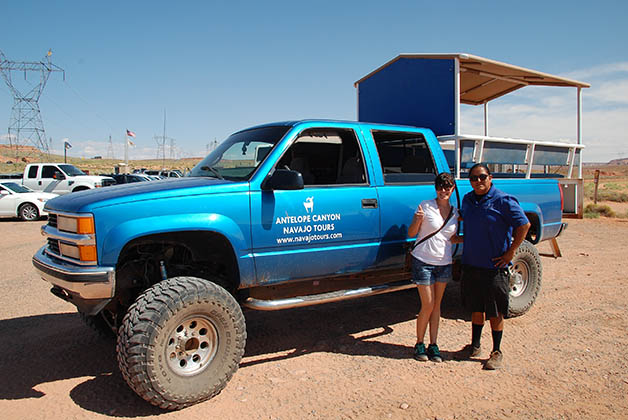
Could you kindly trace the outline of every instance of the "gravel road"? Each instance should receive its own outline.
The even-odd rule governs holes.
[[[248,338],[245,357],[227,388],[213,400],[176,412],[163,412],[140,399],[126,385],[117,368],[113,342],[99,338],[80,321],[73,306],[49,294],[49,285],[36,277],[30,258],[44,242],[38,230],[43,222],[28,223],[0,219],[0,419],[95,419],[99,418],[222,419],[501,419],[509,418],[568,419],[628,418],[628,283],[621,265],[628,248],[628,222],[616,220],[574,220],[559,241],[564,257],[559,259],[543,258],[544,274],[542,291],[534,307],[523,317],[507,320],[502,344],[506,366],[502,371],[488,372],[481,369],[490,347],[490,328],[484,327],[484,353],[476,360],[457,361],[454,354],[470,340],[470,317],[460,309],[457,285],[451,285],[446,292],[439,342],[446,361],[440,364],[413,361],[411,354],[414,342],[418,295],[413,290],[363,299],[281,312],[246,312]],[[547,244],[539,245],[540,252],[550,252]]]

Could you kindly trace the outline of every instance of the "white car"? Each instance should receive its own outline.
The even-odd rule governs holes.
[[[58,194],[50,193],[36,192],[15,182],[4,181],[0,183],[0,217],[18,217],[26,221],[32,221],[48,214],[44,210],[44,206],[47,201],[58,196]]]

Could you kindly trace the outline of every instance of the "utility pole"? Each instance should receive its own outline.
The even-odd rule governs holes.
[[[8,129],[8,137],[10,148],[15,147],[15,161],[19,158],[19,147],[29,142],[44,153],[50,155],[50,146],[46,139],[44,127],[38,102],[51,73],[56,72],[62,72],[65,81],[65,71],[49,61],[53,51],[49,50],[43,60],[38,62],[21,62],[9,61],[0,50],[0,71],[14,98],[14,102]],[[19,72],[24,74],[24,79],[27,83],[24,89],[18,88],[13,78],[13,72]],[[28,82],[26,77],[30,71],[39,73],[39,83],[35,84]]]

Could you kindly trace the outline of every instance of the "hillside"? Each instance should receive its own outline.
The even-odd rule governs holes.
[[[0,173],[5,173],[22,172],[24,168],[28,163],[44,162],[63,162],[65,157],[58,155],[52,155],[48,156],[36,148],[31,146],[19,146],[16,153],[15,147],[11,148],[7,145],[0,145]],[[141,160],[129,160],[129,172],[135,169],[143,168],[156,170],[167,169],[177,169],[184,171],[191,168],[203,158],[198,156],[198,158],[172,159],[167,159],[163,162],[161,159]],[[115,167],[123,163],[123,159],[87,159],[68,157],[66,162],[72,164],[79,168],[92,174],[107,173],[114,173]]]

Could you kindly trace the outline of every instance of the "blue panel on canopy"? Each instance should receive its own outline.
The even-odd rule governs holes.
[[[450,135],[455,133],[455,106],[454,59],[415,59],[401,58],[360,82],[358,87],[359,91],[358,101],[359,121],[407,125],[429,128],[438,136],[443,135]]]

